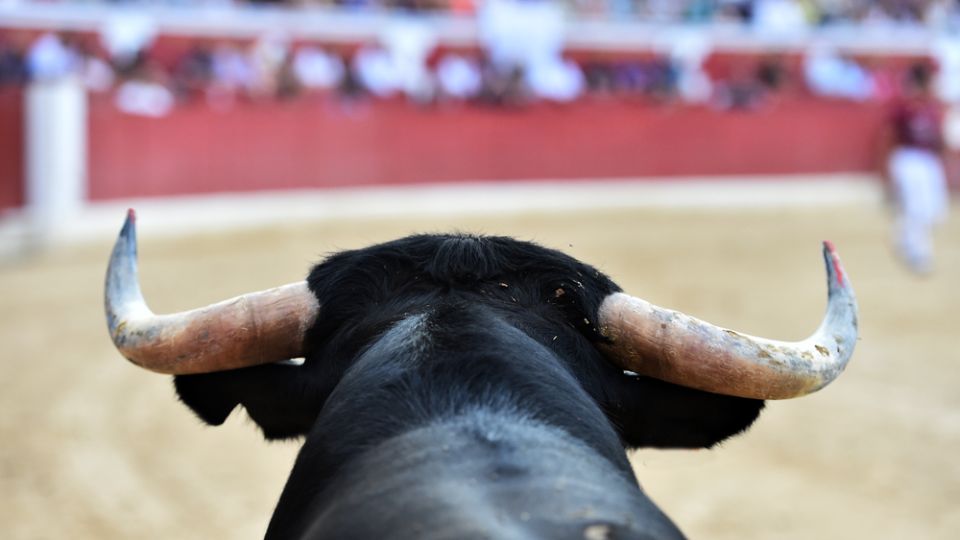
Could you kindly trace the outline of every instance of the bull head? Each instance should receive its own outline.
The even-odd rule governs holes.
[[[784,342],[751,336],[725,329],[676,311],[665,309],[622,292],[608,295],[598,311],[599,329],[607,341],[599,346],[612,362],[629,371],[689,387],[721,394],[760,399],[780,399],[798,397],[823,388],[843,371],[853,352],[857,337],[857,307],[854,293],[833,244],[824,241],[823,248],[828,284],[828,302],[825,316],[819,328],[807,339],[797,342]],[[106,275],[105,304],[107,323],[114,344],[127,359],[144,368],[167,374],[188,374],[220,371],[281,361],[302,356],[305,333],[323,311],[304,281],[245,295],[194,310],[166,315],[154,315],[145,303],[138,283],[135,215],[131,209],[114,247]]]

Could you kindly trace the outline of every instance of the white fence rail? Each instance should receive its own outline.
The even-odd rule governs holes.
[[[104,25],[122,21],[151,25],[159,33],[170,35],[247,38],[278,32],[294,38],[336,43],[353,43],[376,39],[391,23],[403,17],[416,17],[419,21],[432,27],[442,44],[460,46],[476,44],[478,37],[476,20],[472,17],[441,14],[406,15],[387,11],[359,12],[317,7],[305,8],[210,6],[159,6],[147,5],[125,6],[97,4],[62,4],[0,3],[0,28],[58,29],[80,31],[99,31]],[[720,50],[751,52],[786,52],[800,50],[813,44],[824,44],[850,53],[892,55],[913,55],[926,54],[948,35],[930,28],[914,25],[837,25],[775,33],[739,24],[657,24],[632,20],[588,20],[570,17],[566,25],[565,42],[569,49],[593,51],[638,51],[663,49],[694,34]]]

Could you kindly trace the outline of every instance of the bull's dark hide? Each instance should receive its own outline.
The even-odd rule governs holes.
[[[269,439],[307,436],[266,533],[269,538],[584,538],[674,538],[681,534],[639,489],[623,449],[637,446],[707,448],[749,427],[763,407],[763,401],[715,395],[624,373],[598,353],[597,310],[603,298],[620,288],[595,269],[557,251],[507,238],[460,235],[422,235],[334,255],[313,269],[307,281],[321,304],[320,317],[308,334],[304,366],[269,365],[226,372],[175,377],[178,396],[206,422],[219,425],[238,404],[243,406]]]

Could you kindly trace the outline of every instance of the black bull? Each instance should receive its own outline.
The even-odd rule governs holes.
[[[748,428],[759,415],[765,401],[710,393],[623,371],[600,352],[606,339],[598,329],[598,308],[619,287],[599,271],[555,250],[507,238],[460,235],[421,235],[334,255],[311,270],[307,283],[322,312],[302,336],[303,365],[279,363],[174,377],[179,398],[207,423],[218,426],[240,404],[269,439],[306,437],[265,535],[270,538],[679,538],[683,535],[640,489],[624,451],[636,447],[708,448]],[[112,314],[108,299],[108,325],[123,327]]]

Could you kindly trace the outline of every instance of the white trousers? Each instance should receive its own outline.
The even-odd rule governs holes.
[[[889,159],[889,168],[899,208],[895,241],[898,248],[909,264],[920,269],[926,269],[932,261],[933,249],[931,234],[933,226],[941,222],[946,218],[948,209],[948,197],[944,167],[940,157],[935,153],[929,150],[907,147],[899,147],[892,152]]]

